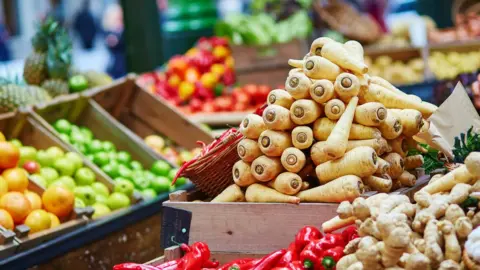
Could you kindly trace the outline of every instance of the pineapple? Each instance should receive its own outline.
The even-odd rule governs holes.
[[[0,85],[0,112],[8,112],[13,111],[19,107],[22,107],[30,105],[33,103],[32,97],[26,89],[25,87],[18,85],[9,83],[11,84]]]
[[[48,79],[43,82],[41,87],[44,88],[51,97],[54,97],[67,94],[69,93],[69,88],[68,83],[60,79]]]
[[[113,79],[107,74],[102,72],[91,71],[87,71],[81,74],[87,78],[90,87],[94,87],[107,85],[111,83]]]
[[[55,37],[55,43],[50,45],[47,52],[47,57],[46,61],[48,74],[50,78],[55,79],[59,79],[66,80],[69,74],[72,56],[72,47],[70,39],[66,31],[60,31]]]
[[[29,55],[25,61],[24,65],[24,69],[23,76],[26,82],[30,84],[36,85],[40,85],[44,81],[46,77],[46,54],[41,52],[34,52]]]
[[[36,86],[26,86],[27,90],[31,96],[34,103],[35,104],[47,102],[51,100],[52,98],[48,92],[44,89],[40,87]]]

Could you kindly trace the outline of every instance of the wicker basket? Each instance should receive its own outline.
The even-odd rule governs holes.
[[[321,1],[315,1],[313,5],[315,11],[324,22],[331,28],[339,32],[348,38],[365,43],[370,43],[375,41],[381,37],[382,33],[378,25],[370,16],[359,13],[357,10],[348,4],[341,1],[327,1],[328,3],[322,5]]]
[[[205,154],[199,157],[196,161],[181,169],[180,176],[189,178],[197,187],[201,191],[212,197],[214,197],[221,193],[225,188],[234,183],[232,176],[232,166],[240,159],[236,150],[238,142],[244,137],[238,132],[233,132],[222,138],[220,142],[216,141],[211,144],[217,144]]]

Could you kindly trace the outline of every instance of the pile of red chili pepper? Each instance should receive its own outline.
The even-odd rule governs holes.
[[[185,254],[181,259],[170,261],[157,266],[144,265],[129,263],[117,265],[112,269],[117,270],[172,270],[176,269],[181,270],[271,270],[303,270],[307,269],[316,270],[334,270],[336,264],[344,255],[343,251],[346,245],[352,240],[359,237],[355,226],[348,227],[340,233],[328,233],[324,235],[315,227],[311,226],[306,226],[297,233],[294,241],[290,244],[288,248],[275,251],[259,259],[247,258],[238,259],[223,265],[219,267],[218,262],[210,261],[210,251],[207,245],[201,242],[196,242],[190,247],[184,244],[180,245]]]

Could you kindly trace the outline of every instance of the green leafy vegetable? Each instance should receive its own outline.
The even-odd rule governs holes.
[[[423,148],[427,149],[428,153],[422,153],[418,150],[414,149],[409,150],[408,155],[408,156],[421,154],[424,158],[424,163],[422,167],[425,169],[425,174],[430,174],[433,170],[441,168],[445,168],[445,163],[438,159],[438,157],[439,151],[430,147],[429,146],[425,144],[420,144]]]
[[[466,134],[461,132],[460,136],[455,137],[453,153],[455,156],[455,162],[464,163],[465,158],[473,151],[480,151],[480,135],[473,132],[473,126],[468,129]]]

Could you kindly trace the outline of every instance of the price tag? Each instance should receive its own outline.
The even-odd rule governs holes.
[[[162,236],[162,247],[163,249],[183,243],[188,244],[189,240],[189,236],[192,214],[190,211],[169,207],[164,206],[163,209]]]

